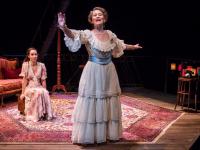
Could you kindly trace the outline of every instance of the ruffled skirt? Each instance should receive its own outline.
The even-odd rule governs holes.
[[[36,122],[42,119],[51,120],[53,117],[53,113],[51,104],[51,100],[49,94],[49,93],[46,89],[42,87],[38,87],[32,88],[27,87],[25,90],[25,112],[26,120],[30,120]]]
[[[121,111],[121,105],[119,97],[120,93],[121,95],[121,90],[119,84],[118,77],[113,63],[109,63],[108,65],[101,65],[88,61],[84,69],[80,80],[79,87],[79,95],[76,102],[72,117],[73,124],[72,137],[72,142],[75,143],[89,144],[106,142],[108,140],[118,140],[121,136],[122,132]]]

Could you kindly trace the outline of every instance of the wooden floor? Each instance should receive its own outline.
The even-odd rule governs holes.
[[[176,108],[178,111],[185,112],[166,132],[166,133],[159,138],[156,143],[148,144],[126,143],[122,142],[102,144],[102,145],[83,146],[79,146],[71,144],[59,143],[35,143],[17,144],[19,143],[13,144],[8,143],[6,144],[0,144],[0,149],[9,150],[17,150],[21,149],[26,150],[32,149],[33,150],[39,149],[44,150],[74,150],[83,149],[96,150],[94,149],[101,150],[194,150],[190,149],[200,135],[200,111],[196,112],[192,110],[181,110],[180,106]],[[176,96],[167,94],[160,92],[149,90],[142,88],[136,88],[132,89],[128,89],[124,90],[123,94],[134,97],[148,97],[148,103],[152,103],[159,106],[171,109],[174,109],[175,99],[176,101]],[[200,150],[200,146],[197,147],[196,149]]]

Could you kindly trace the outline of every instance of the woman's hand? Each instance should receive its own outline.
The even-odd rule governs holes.
[[[138,44],[135,44],[134,47],[135,49],[139,49],[144,48]]]
[[[59,12],[58,15],[58,27],[70,38],[74,39],[74,35],[70,29],[69,29],[65,23],[66,23],[65,20],[65,14],[61,12]]]
[[[59,12],[58,15],[58,27],[63,28],[65,27],[65,22],[66,24],[65,18],[65,14],[61,12]]]
[[[25,97],[25,95],[23,94],[20,95],[20,100],[23,100]]]

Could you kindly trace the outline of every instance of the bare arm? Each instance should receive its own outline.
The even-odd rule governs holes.
[[[144,48],[138,44],[133,45],[131,44],[124,44],[126,45],[126,49],[124,50],[134,50]]]
[[[46,80],[41,80],[41,83],[44,89],[45,88],[46,90]]]
[[[67,25],[62,26],[64,27],[59,26],[59,27],[64,33],[65,34],[70,38],[74,39],[74,35],[71,30],[67,27]]]
[[[65,23],[66,22],[65,19],[65,14],[64,14],[60,12],[58,14],[58,27],[70,38],[74,39],[74,35],[70,29],[69,29]]]
[[[28,81],[25,77],[23,77],[22,82],[22,92],[20,96],[20,99],[23,99],[25,97],[24,92],[27,85]]]

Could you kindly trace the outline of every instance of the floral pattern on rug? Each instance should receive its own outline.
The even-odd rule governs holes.
[[[76,94],[67,95],[55,94],[51,96],[53,109],[56,117],[50,121],[38,121],[40,122],[25,121],[24,116],[20,115],[17,109],[17,105],[9,107],[2,111],[0,111],[0,123],[1,121],[0,130],[0,142],[18,142],[22,141],[29,142],[66,142],[70,143],[72,127],[71,117],[77,96]],[[149,104],[139,99],[122,95],[120,99],[122,106],[122,115],[123,137],[123,141],[146,142],[151,142],[171,123],[178,118],[182,113]]]

